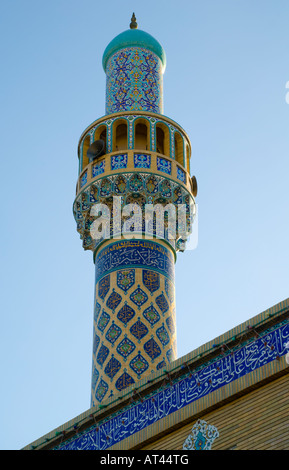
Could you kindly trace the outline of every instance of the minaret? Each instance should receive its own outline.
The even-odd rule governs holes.
[[[177,123],[163,115],[163,76],[166,64],[165,52],[159,42],[146,32],[139,30],[133,13],[129,29],[115,37],[105,49],[102,62],[106,77],[106,115],[92,123],[82,134],[78,146],[79,170],[74,207],[74,215],[84,250],[92,250],[95,267],[95,285],[91,406],[96,405],[156,371],[163,369],[176,358],[176,334],[174,268],[177,252],[184,251],[186,238],[191,228],[195,206],[196,180],[190,177],[190,164],[191,146],[188,136]]]

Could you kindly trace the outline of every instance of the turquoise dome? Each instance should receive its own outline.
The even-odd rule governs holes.
[[[144,48],[156,54],[160,59],[163,65],[163,73],[166,66],[166,57],[164,49],[161,45],[154,37],[147,33],[141,30],[137,29],[128,29],[117,36],[109,43],[104,52],[102,62],[103,67],[105,72],[107,63],[111,55],[120,50],[127,47],[132,47],[136,46]]]

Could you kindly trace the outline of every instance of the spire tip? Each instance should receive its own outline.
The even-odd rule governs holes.
[[[136,20],[135,13],[133,13],[132,16],[130,25],[130,29],[137,29],[138,26]]]

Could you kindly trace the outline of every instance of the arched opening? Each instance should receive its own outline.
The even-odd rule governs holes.
[[[148,150],[150,149],[149,136],[149,125],[147,121],[143,119],[135,121],[134,136],[134,147],[135,149],[144,150]]]
[[[168,127],[162,123],[157,123],[156,128],[156,149],[157,153],[160,153],[169,157],[170,157],[170,135]]]
[[[94,134],[94,141],[101,140],[104,142],[104,153],[105,153],[108,151],[106,150],[107,146],[107,130],[106,125],[100,125],[96,130]]]
[[[182,136],[177,132],[176,131],[174,136],[175,154],[175,160],[184,167],[185,166],[184,157],[184,148]]]
[[[118,120],[114,123],[113,130],[113,151],[124,150],[128,149],[128,129],[127,122],[124,120]]]
[[[82,166],[81,171],[89,164],[89,160],[87,155],[87,151],[90,145],[90,135],[86,136],[83,142],[82,149]]]
[[[186,144],[186,169],[189,174],[190,174],[190,150],[188,144]]]

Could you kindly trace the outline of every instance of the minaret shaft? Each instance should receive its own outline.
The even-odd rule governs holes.
[[[103,65],[106,75],[106,115],[93,123],[83,132],[79,142],[79,174],[74,205],[74,214],[84,249],[94,252],[95,272],[92,383],[91,392],[91,403],[93,407],[154,372],[164,368],[176,358],[176,331],[174,265],[178,251],[184,251],[184,245],[192,223],[192,210],[195,206],[190,168],[191,145],[188,136],[178,124],[163,115],[163,76],[166,62],[164,50],[153,37],[137,28],[136,20],[133,14],[131,28],[113,39],[104,52]],[[152,219],[147,218],[147,207],[152,211]],[[180,213],[185,214],[183,219],[179,218]],[[175,225],[172,229],[171,220]]]

